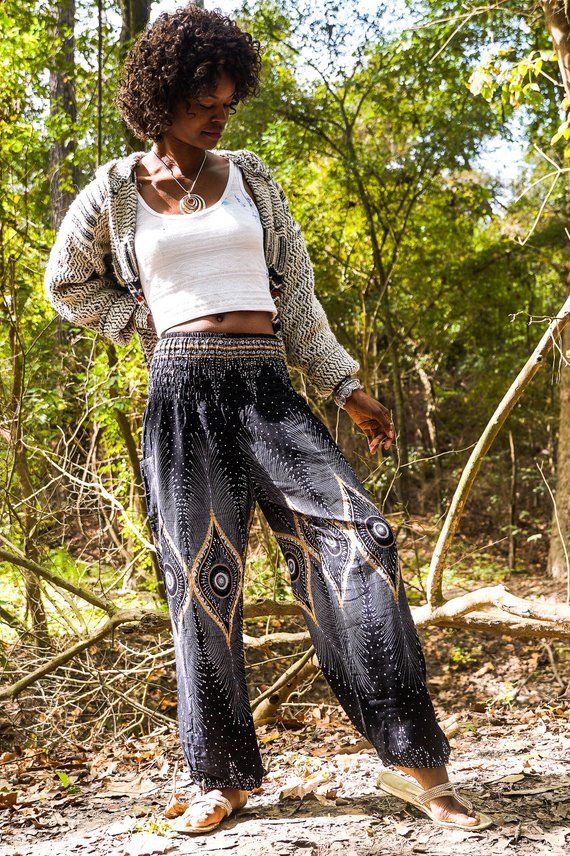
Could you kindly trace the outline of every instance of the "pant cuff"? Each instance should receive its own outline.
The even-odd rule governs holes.
[[[231,788],[250,791],[261,786],[263,774],[240,775],[236,775],[224,778],[213,777],[199,770],[189,770],[189,774],[191,781],[199,785],[202,794],[214,789]]]

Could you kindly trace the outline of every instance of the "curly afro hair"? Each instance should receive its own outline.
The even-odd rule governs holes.
[[[261,66],[260,43],[248,33],[241,30],[234,21],[216,11],[206,11],[194,5],[189,5],[172,13],[163,13],[147,28],[130,49],[123,67],[116,99],[116,103],[125,123],[139,139],[157,141],[171,123],[173,110],[178,103],[201,95],[215,88],[219,74],[224,70],[235,82],[235,104],[256,92]]]

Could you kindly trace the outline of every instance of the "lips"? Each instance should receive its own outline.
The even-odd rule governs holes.
[[[218,130],[214,130],[208,131],[206,130],[202,132],[210,137],[218,139],[222,136],[222,131]]]

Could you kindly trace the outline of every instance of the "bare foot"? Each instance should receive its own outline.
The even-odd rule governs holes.
[[[468,826],[476,826],[480,820],[479,815],[474,811],[469,810],[454,797],[450,795],[436,798],[428,803],[436,820]],[[434,768],[413,768],[399,767],[397,768],[413,777],[423,789],[427,790],[435,786],[449,781],[445,766]]]
[[[209,810],[207,806],[202,804],[193,807],[191,803],[185,814],[185,818],[188,824],[196,827],[203,826],[207,826],[213,823],[221,821],[226,815],[225,809],[220,806],[214,806]],[[220,793],[229,800],[234,809],[241,808],[247,803],[248,797],[248,791],[230,788],[223,788],[215,792]],[[210,791],[206,793],[214,793]]]

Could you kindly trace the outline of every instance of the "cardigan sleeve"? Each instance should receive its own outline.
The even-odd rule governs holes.
[[[148,307],[144,304],[137,305],[129,291],[118,282],[112,270],[107,213],[105,208],[106,190],[102,180],[95,178],[73,201],[62,223],[49,256],[44,279],[44,285],[48,298],[58,313],[66,320],[94,331],[120,345],[128,344],[137,326],[147,326],[144,317],[148,314]]]
[[[361,367],[337,340],[331,328],[324,310],[315,293],[313,268],[299,224],[292,217],[283,189],[275,182],[282,211],[285,234],[285,263],[282,274],[281,299],[279,314],[282,326],[282,334],[289,364],[305,374],[322,397],[329,396],[343,379],[355,375]]]

